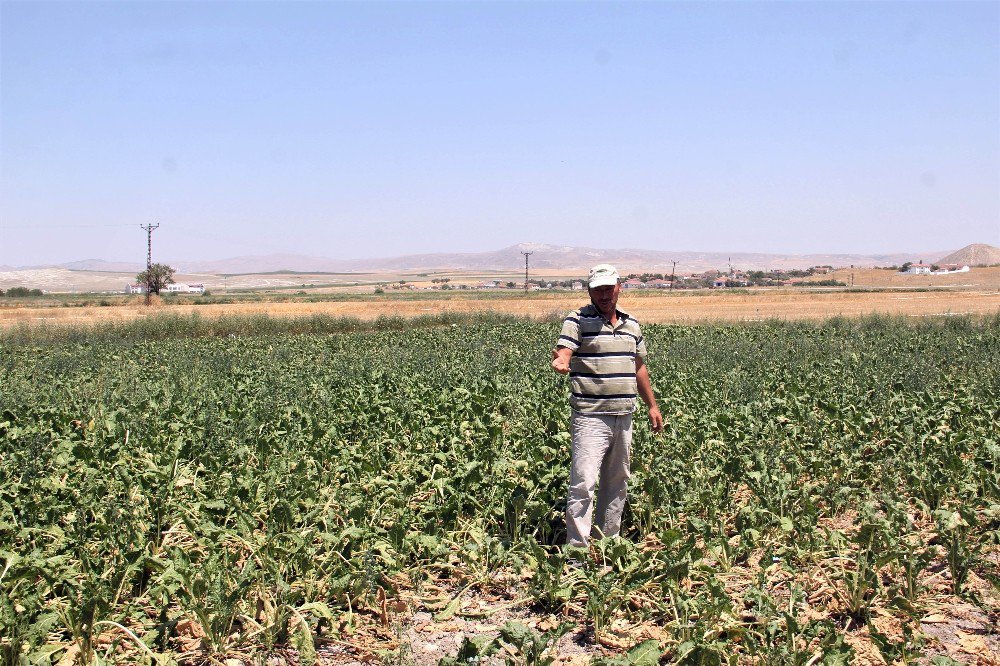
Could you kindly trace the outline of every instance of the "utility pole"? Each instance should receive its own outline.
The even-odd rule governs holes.
[[[145,301],[145,305],[148,306],[151,304],[151,291],[152,285],[151,262],[151,239],[152,231],[158,228],[160,224],[158,224],[141,225],[139,226],[147,232],[147,279]]]
[[[525,276],[524,289],[526,293],[529,289],[528,282],[528,258],[533,252],[528,252],[522,251],[521,254],[523,254],[525,258]]]
[[[674,290],[675,273],[675,269],[677,262],[678,261],[672,261],[672,268],[670,284],[670,290]]]

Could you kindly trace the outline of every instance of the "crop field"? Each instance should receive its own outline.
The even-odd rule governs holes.
[[[597,541],[588,553],[566,553],[562,512],[569,465],[567,383],[547,367],[559,324],[489,314],[437,325],[388,320],[367,330],[319,331],[315,327],[175,327],[175,334],[142,341],[142,329],[95,329],[51,338],[0,336],[0,656],[5,664],[445,664],[689,664],[1000,663],[1000,315],[986,317],[825,319],[821,321],[645,326],[652,380],[668,426],[654,436],[640,408],[633,448],[633,473],[622,538]]]

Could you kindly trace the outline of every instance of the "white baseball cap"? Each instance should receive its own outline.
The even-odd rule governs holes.
[[[590,271],[588,284],[589,288],[593,288],[610,285],[616,285],[619,281],[619,273],[614,267],[608,264],[600,264],[593,267]]]

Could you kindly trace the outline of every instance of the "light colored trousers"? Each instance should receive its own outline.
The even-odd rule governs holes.
[[[572,457],[566,514],[567,532],[567,544],[575,546],[586,546],[591,535],[594,492],[598,485],[596,513],[598,536],[616,536],[620,533],[621,520],[626,501],[628,480],[630,476],[630,456],[632,437],[632,414],[608,415],[588,415],[573,411],[571,419]]]

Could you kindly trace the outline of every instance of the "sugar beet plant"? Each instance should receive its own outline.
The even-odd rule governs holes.
[[[640,422],[634,446],[634,475],[623,543],[603,543],[581,569],[567,568],[561,514],[568,464],[566,384],[547,367],[557,324],[495,318],[445,327],[328,334],[261,334],[138,342],[83,335],[36,345],[7,341],[0,349],[0,650],[5,664],[50,663],[69,656],[82,663],[198,661],[231,653],[261,655],[279,646],[296,646],[307,661],[321,640],[342,638],[407,597],[419,605],[424,585],[451,583],[455,601],[426,607],[446,617],[463,611],[457,593],[469,587],[486,588],[497,570],[521,579],[520,598],[540,611],[561,612],[589,626],[598,641],[621,619],[660,628],[657,651],[683,663],[770,661],[805,664],[848,658],[843,633],[870,621],[874,606],[918,616],[929,567],[938,567],[950,593],[983,603],[975,582],[994,576],[1000,491],[1000,317],[914,324],[888,319],[691,327],[648,326],[649,362],[668,426],[657,438]]]

